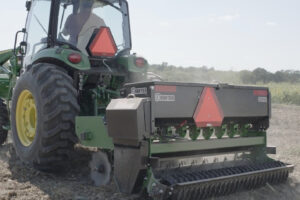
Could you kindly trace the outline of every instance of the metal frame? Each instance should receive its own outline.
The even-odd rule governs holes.
[[[265,143],[265,137],[261,136],[262,137],[257,137],[235,138],[213,139],[208,140],[186,141],[182,141],[163,143],[151,143],[150,148],[151,154],[166,153],[171,153],[189,151],[211,150],[229,148],[240,147],[255,146],[264,145]]]

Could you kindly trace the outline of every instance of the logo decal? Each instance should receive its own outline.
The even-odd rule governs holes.
[[[132,94],[141,95],[146,95],[147,93],[147,88],[146,87],[144,88],[137,88],[133,87],[131,88],[131,92]]]
[[[175,96],[176,95],[163,95],[159,93],[155,93],[155,101],[158,102],[174,102],[176,101]]]

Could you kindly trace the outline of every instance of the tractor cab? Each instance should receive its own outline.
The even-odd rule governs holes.
[[[64,46],[81,53],[89,58],[100,59],[107,59],[115,57],[118,54],[129,54],[131,47],[130,27],[129,22],[128,5],[125,0],[33,0],[27,2],[26,6],[29,11],[24,32],[24,40],[26,43],[26,51],[24,57],[24,65],[27,66],[32,64],[35,60],[36,55],[44,49]]]

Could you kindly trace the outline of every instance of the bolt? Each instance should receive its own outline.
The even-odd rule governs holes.
[[[155,187],[156,185],[156,183],[154,183],[153,182],[152,187]]]
[[[96,168],[99,173],[104,173],[105,171],[105,167],[102,165],[101,165]]]
[[[173,191],[175,189],[171,187],[170,190]]]
[[[159,193],[162,194],[163,192],[162,188],[160,191],[159,189]]]
[[[172,194],[172,192],[169,192],[170,197]]]

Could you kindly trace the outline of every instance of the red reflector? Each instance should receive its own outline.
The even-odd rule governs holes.
[[[205,87],[203,91],[200,98],[195,112],[193,117],[197,127],[221,126],[224,118],[224,115],[222,109],[216,96],[215,92],[216,91],[212,88]]]
[[[145,66],[145,59],[141,58],[136,58],[135,62],[136,66],[141,68]]]
[[[117,47],[114,40],[110,30],[108,27],[101,27],[98,33],[91,44],[89,48],[90,51],[93,56],[94,56],[113,57],[116,53],[117,51]]]
[[[256,96],[268,96],[268,91],[266,90],[253,90],[253,94]]]
[[[76,64],[80,63],[82,58],[80,54],[76,53],[73,53],[69,55],[68,58],[68,59],[71,63]]]
[[[172,86],[162,85],[156,85],[155,87],[155,91],[158,92],[176,92],[176,86]]]

